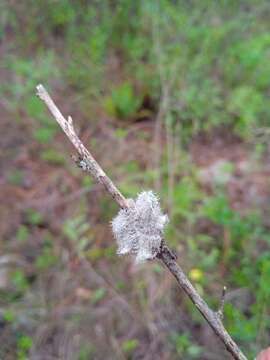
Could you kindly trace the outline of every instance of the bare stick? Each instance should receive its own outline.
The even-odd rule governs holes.
[[[239,360],[247,360],[247,359],[227,332],[222,323],[219,313],[211,310],[204,300],[201,297],[191,283],[181,268],[176,262],[176,258],[172,251],[167,246],[163,240],[159,253],[157,257],[161,260],[176,279],[178,284],[188,296],[212,328],[216,334],[224,344],[228,352],[230,352],[233,358]],[[84,146],[75,132],[71,116],[66,120],[61,113],[45,89],[42,85],[37,85],[37,95],[43,100],[54,117],[75,147],[80,155],[79,166],[88,171],[99,183],[103,184],[105,188],[111,195],[114,200],[118,203],[121,208],[129,208],[129,203],[98,164],[90,153]],[[221,304],[222,309],[223,311],[224,299],[224,295]]]
[[[222,292],[222,293],[219,309],[218,308],[217,314],[220,318],[222,321],[224,314],[224,310],[225,300],[226,290],[227,290],[226,286],[224,286]]]
[[[222,323],[222,321],[218,313],[211,310],[205,301],[201,297],[191,283],[181,268],[171,256],[167,249],[161,249],[161,253],[159,256],[163,262],[174,276],[180,286],[185,292],[212,328],[216,334],[221,340],[224,344],[229,353],[230,352],[234,359],[243,360],[247,360],[247,359],[225,329]]]

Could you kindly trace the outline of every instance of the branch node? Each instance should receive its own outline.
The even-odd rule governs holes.
[[[72,160],[76,163],[76,165],[84,171],[88,171],[89,169],[89,165],[88,167],[87,161],[88,160],[84,159],[80,156],[71,155]]]
[[[162,258],[162,255],[165,254],[172,260],[174,261],[178,259],[176,252],[168,247],[166,244],[164,239],[162,239],[162,240],[159,252],[158,253],[156,256],[158,258]]]

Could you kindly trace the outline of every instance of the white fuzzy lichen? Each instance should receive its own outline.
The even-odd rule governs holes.
[[[129,199],[130,207],[127,209],[121,209],[112,222],[112,229],[118,245],[118,254],[121,255],[129,253],[136,255],[136,262],[142,262],[146,260],[153,259],[157,254],[160,248],[165,225],[168,223],[168,216],[163,214],[161,210],[158,198],[152,191],[148,191],[138,194],[136,201]]]

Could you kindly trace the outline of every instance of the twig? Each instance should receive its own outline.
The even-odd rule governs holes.
[[[128,207],[127,201],[110,179],[105,173],[90,153],[85,147],[77,135],[74,129],[73,124],[72,118],[69,116],[67,121],[63,116],[49,95],[44,87],[41,84],[37,86],[37,94],[45,103],[57,122],[73,144],[77,150],[80,156],[81,167],[85,166],[85,170],[89,171],[94,178],[100,183],[103,184],[106,189],[111,195],[113,198],[119,205],[122,208]]]
[[[176,262],[176,257],[163,240],[160,251],[157,257],[163,262],[176,279],[178,284],[185,292],[212,328],[216,334],[224,344],[228,352],[230,352],[234,359],[241,360],[247,360],[247,359],[230,336],[224,327],[218,313],[211,310],[195,289],[181,268]],[[45,89],[42,85],[37,85],[37,95],[43,100],[54,117],[75,147],[80,155],[79,164],[83,169],[88,171],[99,183],[103,184],[106,189],[121,208],[129,208],[129,203],[112,182],[82,143],[75,132],[71,118],[65,119]]]
[[[224,314],[224,310],[225,300],[226,290],[227,290],[226,286],[224,286],[222,292],[222,293],[219,309],[218,308],[217,314],[220,318],[222,321]]]
[[[211,310],[204,300],[201,297],[191,283],[181,268],[172,257],[167,248],[163,248],[159,256],[163,262],[174,276],[181,287],[186,293],[194,304],[198,309],[217,335],[225,345],[226,349],[230,352],[234,359],[247,360],[246,358],[237,345],[232,339],[224,327],[221,320],[219,315],[215,312]]]

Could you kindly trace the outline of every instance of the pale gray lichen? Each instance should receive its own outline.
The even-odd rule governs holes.
[[[89,169],[89,167],[85,161],[84,160],[80,160],[79,165],[82,169],[83,170],[85,171]]]
[[[130,207],[127,209],[121,209],[112,222],[112,229],[118,245],[118,254],[121,255],[129,253],[136,255],[136,262],[142,262],[146,260],[155,258],[160,248],[165,225],[168,223],[168,216],[163,214],[161,210],[158,198],[152,191],[146,191],[141,193],[140,193],[135,201],[131,199],[129,201]]]

